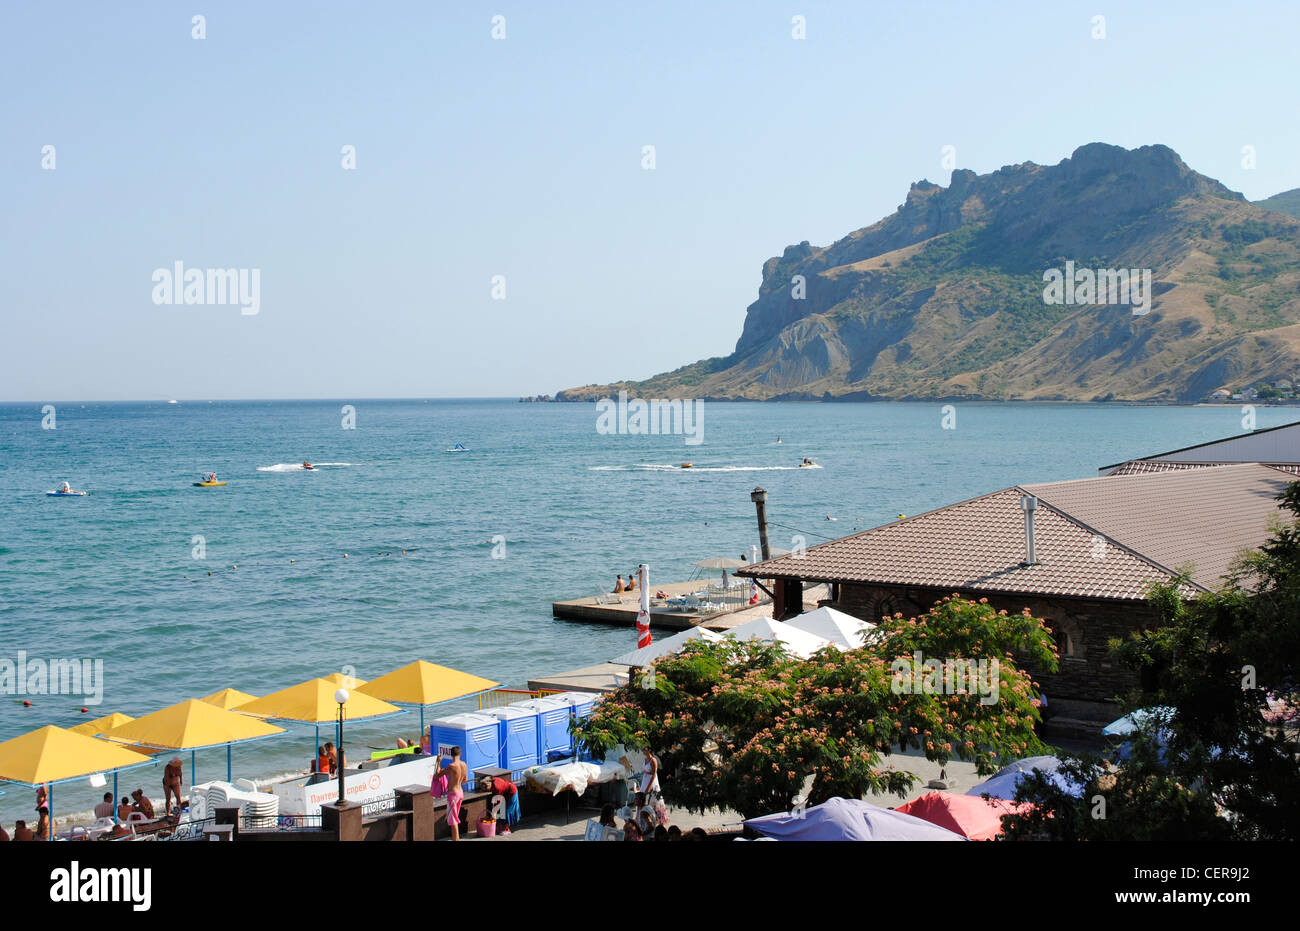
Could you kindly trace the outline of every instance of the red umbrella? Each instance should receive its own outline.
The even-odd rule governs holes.
[[[1001,817],[1005,815],[1021,813],[1032,806],[1000,799],[985,799],[981,797],[936,791],[931,791],[894,809],[945,828],[973,840],[990,840],[1000,835],[1002,831]]]

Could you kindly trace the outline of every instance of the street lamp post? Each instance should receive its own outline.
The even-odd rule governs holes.
[[[340,806],[345,803],[344,780],[344,773],[345,755],[343,741],[343,731],[344,705],[350,697],[347,689],[339,688],[333,696],[338,705],[337,741],[338,777],[338,802]]]

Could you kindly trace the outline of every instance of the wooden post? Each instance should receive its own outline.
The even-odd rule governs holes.
[[[762,561],[770,560],[770,550],[765,506],[767,495],[766,490],[757,486],[751,494],[751,499],[756,506],[758,526],[761,548]]]

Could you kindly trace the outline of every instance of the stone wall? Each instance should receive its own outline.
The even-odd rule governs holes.
[[[974,593],[959,593],[974,600],[985,596],[993,607],[1017,614],[1027,607],[1034,616],[1042,618],[1053,631],[1061,656],[1059,673],[1049,674],[1030,670],[1050,704],[1056,699],[1081,702],[1111,702],[1139,685],[1137,676],[1119,664],[1106,647],[1111,638],[1125,639],[1132,632],[1156,624],[1156,615],[1147,603]],[[845,583],[839,587],[839,600],[833,607],[864,620],[877,622],[881,615],[902,612],[907,618],[925,613],[935,602],[954,592],[942,590],[902,586],[858,585]]]

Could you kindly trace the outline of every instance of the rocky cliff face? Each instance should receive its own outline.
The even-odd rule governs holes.
[[[571,389],[556,396],[563,401],[600,397],[622,388],[645,397],[780,398],[960,398],[1171,401],[1196,400],[1219,386],[1294,375],[1300,355],[1300,222],[1251,204],[1219,183],[1189,169],[1172,149],[1156,145],[1132,150],[1090,143],[1056,166],[1015,165],[984,175],[958,169],[947,188],[923,180],[914,184],[897,212],[824,248],[803,242],[764,263],[758,299],[749,306],[735,352],[641,382]],[[1133,303],[1081,303],[1049,303],[1044,296],[1044,272],[1072,268],[1077,278],[1085,270],[1150,270],[1153,294],[1137,316]]]

